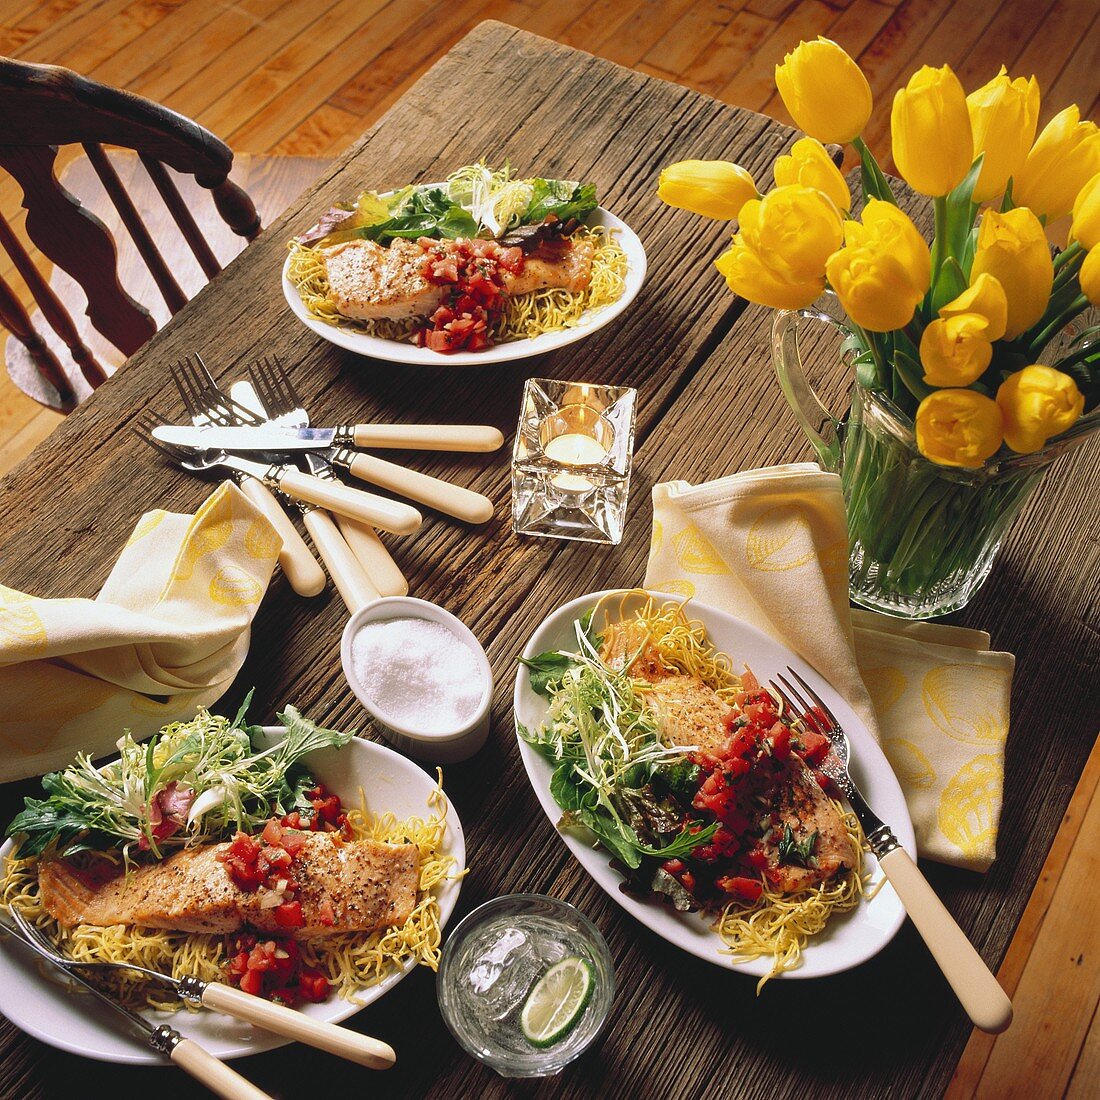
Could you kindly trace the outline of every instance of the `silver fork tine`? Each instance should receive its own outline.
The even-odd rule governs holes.
[[[187,360],[182,360],[173,365],[169,365],[169,371],[180,394],[189,415],[193,417],[202,413],[196,390],[193,386],[191,378],[187,370]]]
[[[288,404],[277,375],[269,359],[257,360],[250,368],[253,384],[270,418],[281,416],[295,408],[294,404]]]
[[[29,922],[16,905],[12,905],[7,909],[12,920],[26,939],[34,942],[51,958],[63,964],[69,964],[72,960],[58,953],[55,946],[33,925]]]
[[[288,402],[292,408],[304,407],[303,403],[281,361],[276,355],[270,358],[271,368],[276,371],[286,393]]]
[[[828,728],[824,726],[821,718],[814,713],[812,705],[798,692],[784,676],[779,674],[778,678],[792,698],[796,701],[801,712],[797,716],[801,721],[815,732],[822,734],[828,734]],[[788,665],[788,671],[794,671]]]
[[[839,722],[825,703],[809,684],[792,668],[788,665],[788,670],[805,690],[813,701],[814,705],[821,711],[836,728],[840,728]]]

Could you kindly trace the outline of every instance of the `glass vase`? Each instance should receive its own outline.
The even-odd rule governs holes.
[[[917,451],[912,419],[883,393],[853,382],[849,407],[842,420],[831,415],[806,379],[805,362],[810,359],[849,357],[852,339],[836,299],[829,294],[808,310],[778,312],[773,325],[773,361],[782,389],[825,468],[840,474],[848,521],[850,597],[856,604],[900,617],[923,620],[963,608],[986,580],[1003,537],[1052,462],[1100,427],[1100,416],[1096,409],[1035,454],[993,458],[978,470],[956,469],[931,463]]]

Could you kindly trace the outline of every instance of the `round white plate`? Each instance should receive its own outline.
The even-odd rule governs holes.
[[[40,967],[33,953],[4,936],[0,937],[0,1012],[24,1031],[47,1044],[75,1054],[115,1063],[159,1065],[168,1063],[136,1037],[121,1016],[89,995],[74,994],[54,982],[48,963]],[[391,811],[400,819],[430,814],[429,800],[436,782],[411,761],[383,746],[358,738],[340,750],[327,749],[312,755],[309,761],[315,776],[350,805],[357,805],[361,788],[369,811],[376,813]],[[155,1025],[166,1022],[219,1058],[229,1059],[273,1049],[291,1041],[216,1012],[182,1010],[169,1016],[146,1009],[142,1014]],[[316,1019],[337,1024],[385,994],[414,967],[413,962],[359,994],[360,1004],[353,1004],[334,994],[325,1003],[305,1005],[299,1011]],[[449,805],[443,850],[455,860],[456,870],[466,867],[463,831],[453,805]],[[444,882],[438,890],[441,925],[445,925],[457,902],[461,879]],[[278,738],[283,727],[265,727],[265,732]],[[7,855],[13,845],[9,840],[0,850],[0,858]]]
[[[599,207],[585,219],[588,225],[602,225],[618,230],[617,238],[627,256],[628,268],[624,292],[617,301],[600,309],[587,311],[576,326],[530,338],[501,343],[477,352],[439,353],[407,342],[382,339],[348,328],[327,324],[309,313],[288,276],[289,255],[283,267],[282,286],[287,302],[300,321],[322,338],[338,346],[363,356],[392,362],[443,367],[507,362],[550,352],[582,339],[611,322],[627,308],[640,291],[647,268],[645,251],[637,235],[615,215]]]
[[[851,771],[854,779],[877,814],[892,827],[901,844],[915,858],[914,834],[900,786],[879,746],[843,698],[804,661],[754,627],[718,609],[691,601],[687,609],[691,617],[702,621],[715,648],[729,655],[737,668],[743,663],[763,682],[792,666],[815,688],[848,733],[851,745]],[[710,963],[760,977],[772,967],[768,958],[736,963],[722,952],[724,945],[702,914],[681,914],[658,902],[629,897],[619,889],[623,878],[609,866],[610,855],[572,833],[559,831],[560,838],[606,893],[635,918],[671,943]],[[849,969],[871,958],[892,939],[906,917],[893,888],[886,882],[874,897],[848,913],[834,915],[824,931],[809,941],[799,968],[782,974],[784,978],[820,977]],[[573,622],[611,592],[596,592],[571,601],[547,617],[534,633],[522,653],[528,659],[548,650],[576,648]],[[532,786],[549,820],[556,825],[562,812],[549,792],[552,765],[518,736],[520,752]],[[516,721],[532,731],[545,723],[547,702],[532,690],[528,669],[520,665],[513,700]],[[872,887],[884,877],[873,856],[865,853]]]

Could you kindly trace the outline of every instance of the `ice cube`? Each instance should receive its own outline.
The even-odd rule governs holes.
[[[526,942],[527,936],[518,929],[510,928],[503,931],[489,947],[489,948],[476,958],[469,977],[470,983],[475,993],[484,994],[490,990],[499,977],[511,953]]]
[[[536,947],[525,933],[519,929],[509,928],[502,931],[492,942],[489,947],[475,958],[469,974],[475,1013],[486,1020],[500,1021],[520,1005],[537,978],[546,967]]]

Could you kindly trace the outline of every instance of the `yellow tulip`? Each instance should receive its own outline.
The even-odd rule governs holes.
[[[1007,299],[1008,313],[1005,334],[1011,340],[1024,332],[1041,318],[1047,307],[1053,283],[1053,263],[1042,225],[1031,209],[1017,208],[1003,213],[988,209],[982,217],[971,274],[972,285],[983,272],[992,276],[1000,282]]]
[[[925,65],[913,75],[906,86],[895,94],[891,116],[892,149],[897,170],[915,190],[930,196],[945,196],[965,177],[974,160],[972,131],[965,93],[957,77],[947,65],[938,70]]]
[[[1045,365],[1028,365],[1008,377],[998,390],[996,400],[1003,417],[1005,440],[1010,448],[1018,453],[1029,454],[1039,451],[1050,438],[1064,432],[1075,423],[1083,411],[1084,399],[1075,382],[1069,375]]]
[[[977,469],[1000,448],[1004,435],[1001,408],[992,399],[969,389],[939,389],[920,402],[915,419],[915,426],[918,449],[926,458],[940,465]]]
[[[734,240],[733,247],[715,261],[715,265],[724,277],[730,290],[749,301],[772,308],[783,309],[800,309],[812,303],[824,291],[824,278],[798,283],[788,281],[765,265],[752,249],[747,247],[739,234]]]
[[[836,207],[823,191],[799,185],[788,185],[774,190],[761,200],[749,200],[741,210],[740,228],[743,241],[766,265],[787,283],[805,283],[823,277],[827,259],[842,245],[844,224]]]
[[[1092,121],[1080,121],[1078,105],[1070,105],[1051,120],[1039,135],[1013,185],[1013,201],[1019,206],[1029,207],[1035,214],[1053,220],[1071,211],[1079,191],[1100,169],[1100,130]]]
[[[780,187],[795,184],[815,188],[826,194],[841,211],[847,212],[851,205],[851,195],[846,181],[822,144],[814,138],[806,137],[796,141],[788,155],[779,156],[773,167],[775,183]]]
[[[1100,248],[1096,248],[1088,252],[1079,272],[1079,282],[1082,292],[1093,306],[1100,306]]]
[[[1039,115],[1040,97],[1039,87],[1035,77],[1010,79],[1003,64],[996,77],[966,97],[973,138],[973,159],[984,153],[983,165],[972,196],[975,202],[985,202],[1003,193],[1010,177],[1015,176],[1023,165],[1034,139]]]
[[[976,276],[969,288],[952,301],[939,309],[939,316],[945,319],[964,314],[979,314],[987,323],[985,337],[992,342],[1004,336],[1007,323],[1008,302],[1004,289],[998,279],[984,272]]]
[[[967,387],[985,372],[992,358],[992,345],[987,335],[988,324],[985,318],[977,314],[963,313],[947,319],[938,319],[931,322],[922,333],[919,351],[924,372],[923,379],[928,385],[940,387]]]
[[[862,215],[862,222],[849,221],[845,222],[845,243],[854,246],[869,246],[896,256],[909,273],[913,287],[920,290],[921,297],[928,290],[931,278],[931,260],[929,246],[909,217],[892,203],[870,198],[865,206]]]
[[[846,246],[829,258],[826,269],[828,280],[850,319],[866,331],[887,332],[902,328],[911,320],[924,292],[915,290],[909,273],[896,256],[870,246]]]
[[[670,165],[661,171],[657,195],[668,205],[714,219],[727,220],[737,218],[744,203],[757,196],[757,189],[752,176],[746,169],[727,161],[687,160]]]
[[[1073,207],[1073,217],[1069,235],[1071,239],[1078,241],[1087,249],[1092,250],[1100,241],[1100,172],[1085,184],[1077,195]]]
[[[782,100],[796,125],[810,136],[824,143],[847,143],[861,134],[871,114],[872,94],[867,79],[853,60],[836,42],[820,37],[812,42],[802,42],[775,68],[775,81]]]

